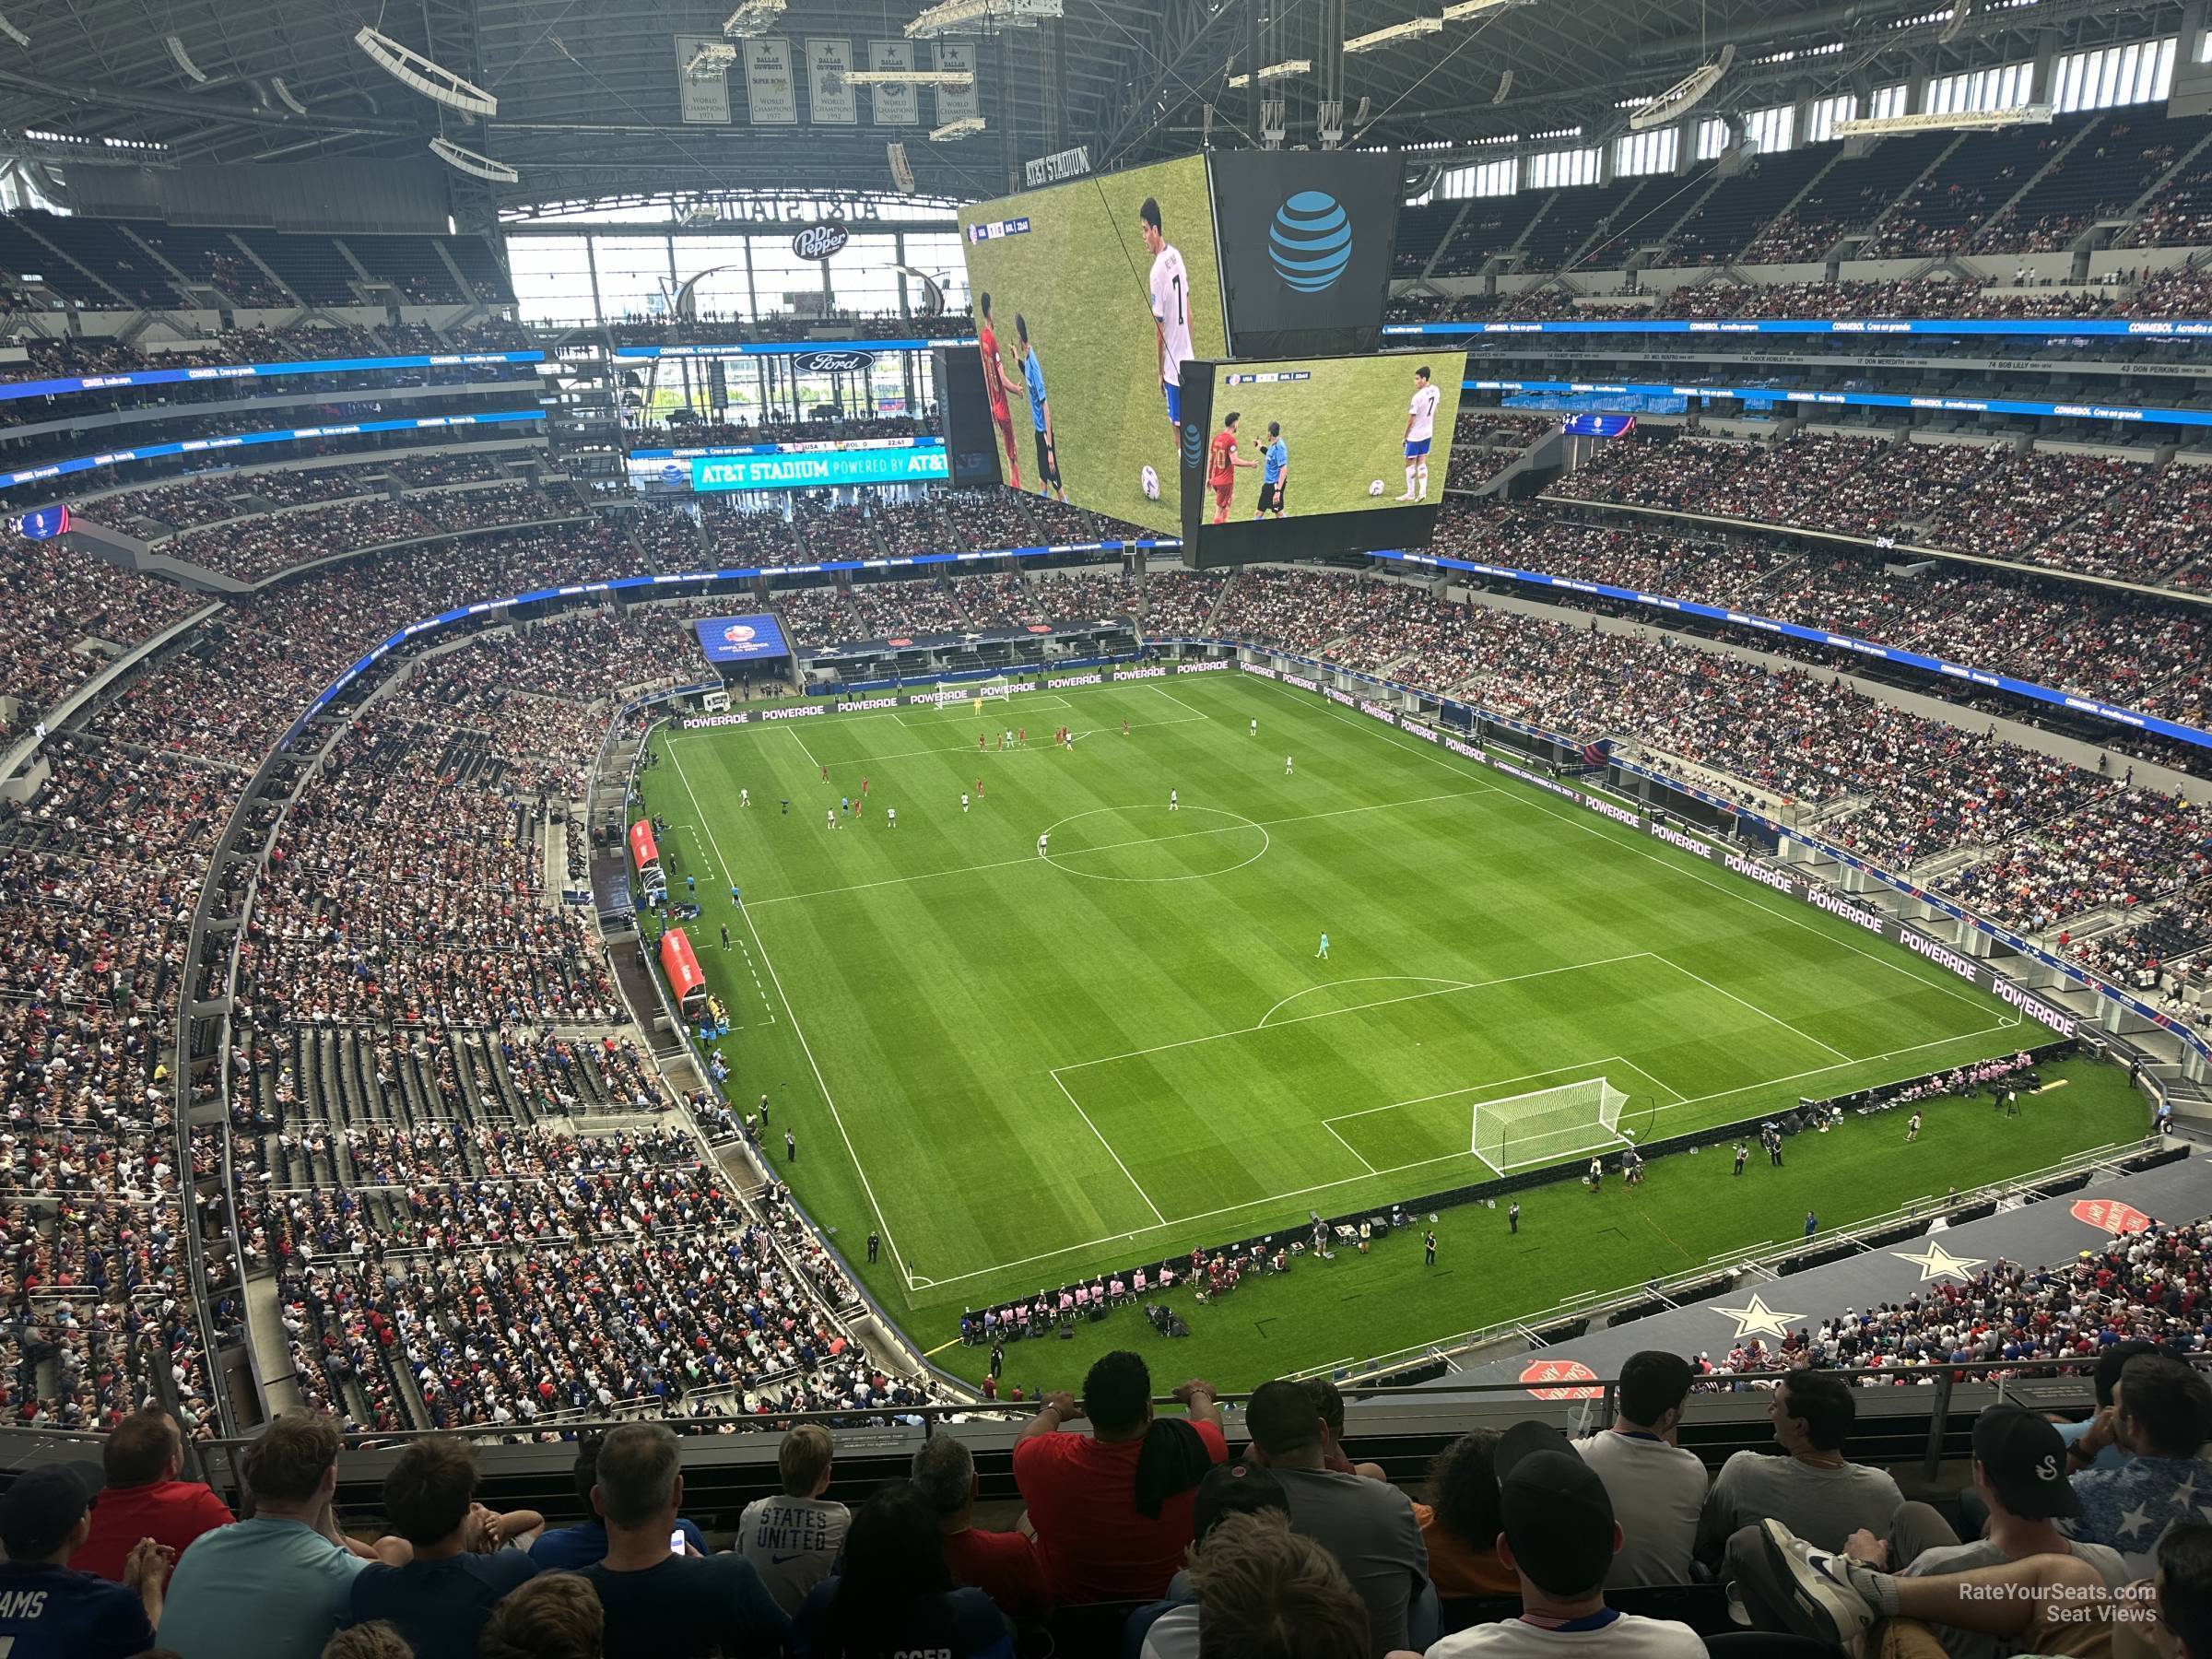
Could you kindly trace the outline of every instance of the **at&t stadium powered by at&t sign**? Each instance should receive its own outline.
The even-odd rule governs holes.
[[[894,485],[946,481],[949,477],[948,456],[941,438],[865,441],[833,444],[774,444],[631,450],[626,464],[634,488],[648,494]]]

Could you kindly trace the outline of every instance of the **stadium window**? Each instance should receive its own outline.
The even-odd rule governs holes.
[[[1477,197],[1508,195],[1515,193],[1518,186],[1518,167],[1515,161],[1507,159],[1482,164],[1475,170],[1473,194]]]
[[[1809,106],[1806,136],[1807,144],[1823,143],[1834,138],[1834,127],[1838,123],[1853,119],[1858,112],[1856,95],[1843,94],[1817,100]]]
[[[586,238],[581,235],[554,236],[513,235],[507,238],[508,259],[522,322],[589,325],[600,321],[594,300]]]
[[[674,245],[678,286],[696,277],[691,298],[695,314],[701,318],[748,319],[750,314],[750,300],[746,264],[746,238],[741,235],[677,236]]]
[[[853,235],[845,248],[829,265],[833,306],[837,309],[866,314],[897,312],[899,305],[896,241],[890,234]]]
[[[1525,158],[1524,179],[1527,187],[1533,189],[1559,188],[1594,183],[1599,174],[1600,151],[1594,147],[1538,152]]]
[[[2159,101],[2171,92],[2178,37],[2166,38],[2070,53],[2059,59],[2054,76],[2053,100],[2055,112],[2064,113]]]
[[[600,305],[607,323],[666,315],[667,295],[674,283],[669,237],[603,236],[594,238],[593,252],[597,272]]]
[[[1724,153],[1729,146],[1730,133],[1729,124],[1722,118],[1706,118],[1698,124],[1696,141],[1696,159],[1702,161],[1715,159]]]
[[[1902,83],[1877,88],[1874,92],[1869,106],[1869,115],[1875,119],[1887,119],[1908,113],[1909,85]]]
[[[947,310],[966,310],[971,302],[961,240],[958,232],[909,232],[904,235],[905,264],[926,274],[942,287]],[[920,310],[922,296],[910,278],[909,288],[909,310]]]
[[[1666,173],[1675,171],[1678,154],[1681,129],[1677,126],[1669,126],[1650,131],[1628,134],[1615,142],[1614,172],[1619,177]]]
[[[1745,135],[1759,154],[1772,154],[1791,148],[1794,141],[1794,105],[1778,105],[1752,112],[1745,120]]]
[[[822,305],[820,265],[817,262],[801,259],[793,253],[788,236],[754,238],[753,251],[756,299],[760,315],[810,314]]]

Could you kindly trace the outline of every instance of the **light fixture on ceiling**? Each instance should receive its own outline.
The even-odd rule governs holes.
[[[2053,106],[2048,101],[2006,109],[1984,111],[1959,111],[1946,114],[1925,113],[1855,118],[1835,123],[1831,135],[1837,138],[1955,129],[1989,130],[2018,124],[2048,124],[2053,118]]]
[[[736,48],[722,41],[700,41],[694,49],[683,66],[684,78],[694,80],[708,80],[726,73],[737,56]]]
[[[450,166],[466,174],[496,183],[512,183],[519,181],[519,171],[510,165],[465,148],[440,135],[429,139],[428,147],[434,155]]]
[[[209,78],[191,59],[180,37],[173,33],[164,36],[167,52],[180,70],[195,84],[206,84]]]
[[[1502,104],[1509,98],[1514,76],[1514,71],[1509,67],[1501,75],[1499,85],[1491,101],[1493,105]]]
[[[1672,123],[1705,98],[1733,65],[1735,45],[1727,44],[1712,63],[1705,65],[1649,102],[1631,112],[1628,123],[1631,130],[1641,131]]]
[[[1029,26],[1064,16],[1064,0],[940,0],[939,4],[927,7],[903,28],[907,38],[924,39],[947,34],[974,34],[996,28]]]
[[[975,81],[972,70],[887,69],[853,69],[844,71],[840,78],[848,86],[926,86],[958,89],[971,88]]]
[[[3,15],[0,15],[0,35],[4,35],[20,47],[28,48],[30,44],[30,38]]]
[[[938,143],[952,142],[985,131],[985,124],[982,116],[970,116],[958,119],[933,129],[929,135],[931,141]]]
[[[1442,32],[1443,18],[1424,16],[1413,18],[1346,40],[1341,49],[1347,55],[1380,49],[1402,41]]]
[[[400,42],[365,25],[353,39],[374,64],[409,88],[465,114],[488,116],[496,115],[499,106],[497,98]]]
[[[1264,66],[1258,71],[1259,80],[1263,85],[1312,73],[1313,66],[1311,60],[1302,58],[1287,60]],[[1250,84],[1251,76],[1241,74],[1229,76],[1227,86],[1232,88],[1245,88]]]
[[[1937,38],[1937,43],[1947,45],[1952,42],[1962,30],[1971,10],[1971,0],[1957,0],[1951,13]]]
[[[785,0],[744,0],[726,18],[721,29],[724,36],[735,38],[757,37],[767,32],[781,21],[786,9]]]
[[[270,76],[270,86],[279,101],[294,113],[303,115],[309,113],[307,107],[293,94],[281,77]]]
[[[903,142],[887,142],[887,161],[896,188],[902,194],[912,194],[915,190],[915,182]]]
[[[1534,0],[1455,0],[1443,7],[1442,16],[1446,21],[1458,21],[1488,11],[1534,3]]]

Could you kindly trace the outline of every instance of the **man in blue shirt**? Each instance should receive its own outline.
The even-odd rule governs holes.
[[[1066,499],[1056,458],[1056,445],[1051,421],[1045,384],[1041,363],[1029,337],[1025,317],[1018,312],[1016,319],[1018,346],[1034,430],[1037,462],[1040,478],[1063,502]]]
[[[478,1474],[476,1448],[448,1435],[409,1442],[383,1483],[383,1505],[390,1525],[413,1549],[406,1565],[370,1564],[353,1580],[349,1622],[389,1621],[407,1640],[418,1659],[475,1659],[479,1635],[496,1603],[539,1571],[529,1556],[520,1549],[500,1547],[509,1535],[536,1530],[543,1519],[531,1511],[499,1516],[474,1502]]]
[[[2123,1367],[2113,1406],[2099,1413],[2089,1430],[2068,1450],[2077,1470],[2071,1478],[2079,1513],[2065,1530],[2077,1541],[2110,1545],[2130,1558],[2147,1557],[2170,1524],[2198,1519],[2204,1493],[2212,1492],[2212,1461],[2197,1455],[2212,1416],[2212,1386],[2192,1367],[2162,1352],[2130,1357]],[[2122,1468],[2081,1467],[2112,1443],[2134,1453]]]
[[[578,1524],[545,1532],[529,1547],[532,1562],[543,1571],[575,1571],[593,1565],[606,1555],[608,1537],[604,1521],[591,1512],[602,1437],[593,1436],[580,1444],[571,1475],[579,1498],[587,1512],[587,1519]],[[703,1556],[709,1552],[704,1535],[692,1521],[679,1517],[674,1526],[684,1534],[686,1553]],[[768,1097],[762,1096],[764,1114]]]
[[[122,1659],[151,1645],[171,1552],[149,1539],[141,1539],[129,1554],[122,1585],[67,1567],[65,1562],[90,1535],[90,1481],[73,1465],[53,1463],[24,1470],[0,1500],[0,1541],[8,1558],[0,1567],[0,1652],[14,1659]]]
[[[1278,421],[1269,421],[1267,428],[1267,442],[1263,452],[1263,478],[1255,515],[1255,521],[1272,512],[1278,521],[1283,516],[1288,468],[1288,453]]]
[[[353,1580],[370,1559],[342,1542],[330,1516],[342,1435],[335,1418],[299,1409],[280,1415],[243,1453],[242,1474],[257,1502],[253,1518],[204,1534],[187,1548],[170,1582],[157,1642],[188,1659],[295,1659],[318,1651],[348,1618]]]

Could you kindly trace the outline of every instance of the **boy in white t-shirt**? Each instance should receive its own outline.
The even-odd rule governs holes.
[[[1622,1613],[1606,1605],[1604,1584],[1623,1538],[1604,1481],[1557,1430],[1540,1422],[1523,1422],[1504,1431],[1495,1452],[1502,1535],[1497,1554],[1520,1581],[1523,1611],[1517,1619],[1472,1627],[1445,1637],[1427,1650],[1427,1659],[1529,1659],[1543,1655],[1601,1654],[1609,1659],[1706,1659],[1703,1641],[1688,1625]]]

